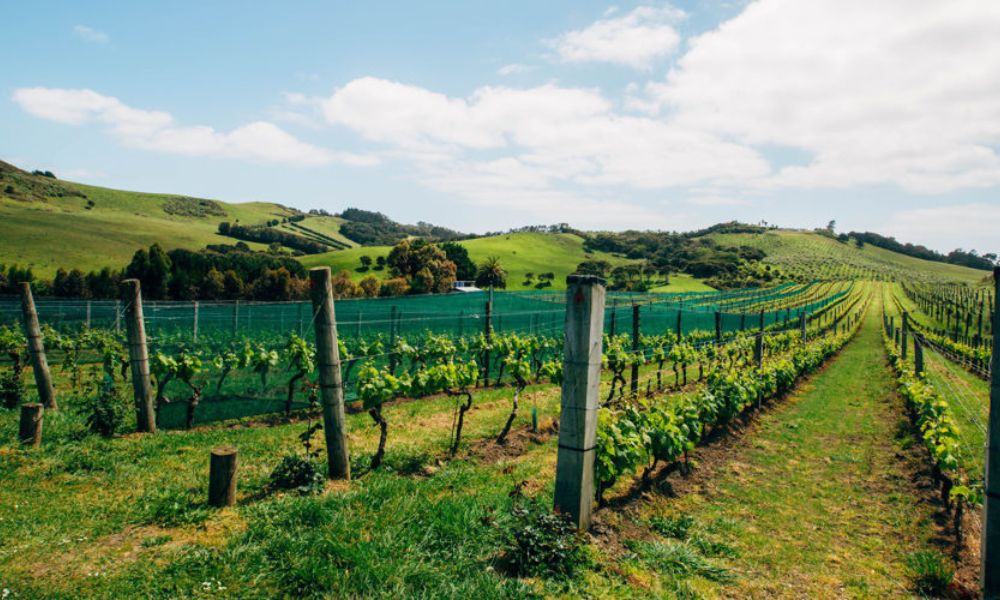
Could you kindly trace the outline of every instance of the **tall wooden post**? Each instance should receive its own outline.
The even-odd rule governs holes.
[[[397,307],[393,305],[390,312],[389,333],[389,367],[390,373],[394,374],[398,361],[398,356],[395,351],[396,339],[396,323]]]
[[[914,375],[919,376],[924,370],[923,347],[918,338],[915,334],[913,338],[914,344]]]
[[[193,308],[192,337],[192,341],[197,344],[198,341],[199,313],[199,302],[194,300],[192,310]]]
[[[763,332],[765,328],[765,315],[764,310],[760,310],[759,313],[759,323],[758,327],[761,333],[762,332]]]
[[[211,450],[210,463],[208,502],[210,506],[218,507],[231,506],[235,503],[237,484],[237,449],[233,447],[222,447]]]
[[[716,345],[721,344],[722,339],[721,316],[721,312],[716,310],[714,314],[715,324],[715,341]]]
[[[802,343],[807,343],[807,318],[804,309],[800,314],[800,335]]]
[[[350,466],[346,427],[341,366],[338,344],[334,302],[329,266],[310,269],[312,307],[315,315],[314,322],[317,351],[317,364],[319,372],[320,389],[328,463],[328,477],[332,479],[350,479]]]
[[[564,381],[562,387],[560,425],[555,490],[555,508],[569,517],[579,530],[589,530],[594,496],[594,467],[600,376],[605,295],[604,281],[598,277],[586,275],[569,275],[567,281],[564,358]]]
[[[754,354],[754,361],[757,367],[757,368],[761,368],[763,363],[763,348],[764,332],[758,332],[755,339]]]
[[[640,350],[640,309],[639,305],[632,305],[632,341],[633,363],[631,367],[631,393],[633,398],[638,397],[639,363],[635,360],[635,356]]]
[[[484,384],[489,385],[491,354],[490,346],[492,339],[492,287],[489,300],[485,303],[485,312],[484,333],[487,346],[485,350],[485,355],[483,368],[484,378]]]
[[[682,338],[683,333],[682,326],[682,305],[678,305],[678,308],[676,324],[676,337],[679,342]]]
[[[610,314],[609,337],[613,338],[616,334],[617,312],[617,306],[616,301],[613,301],[611,310]]]
[[[86,303],[85,322],[85,326],[87,329],[91,328],[92,304],[92,303],[89,299]]]
[[[32,368],[40,402],[45,408],[55,410],[57,405],[44,347],[44,343],[31,290],[30,282],[20,282],[23,321]]]
[[[116,334],[120,333],[121,327],[121,301],[116,299],[115,304],[115,322],[114,326]]]
[[[235,337],[238,331],[239,317],[240,300],[236,299],[233,306],[232,319],[232,335]]]
[[[993,317],[993,332],[991,365],[990,402],[987,435],[983,513],[983,527],[981,553],[981,577],[983,598],[994,600],[1000,598],[1000,337],[995,334],[997,325],[1000,321],[1000,312],[994,306]],[[1000,298],[1000,267],[994,267],[994,297]]]
[[[901,336],[901,359],[905,361],[908,356],[908,350],[907,348],[908,344],[909,322],[909,315],[907,311],[904,311],[902,315]]]
[[[153,433],[156,431],[156,422],[150,378],[150,370],[144,323],[140,283],[138,279],[128,279],[121,282],[120,287],[122,296],[121,300],[125,308],[125,316],[129,355],[137,420],[137,431]]]

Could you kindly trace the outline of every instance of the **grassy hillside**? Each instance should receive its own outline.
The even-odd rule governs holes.
[[[166,248],[200,249],[209,244],[233,243],[232,239],[216,234],[218,223],[224,220],[255,224],[295,214],[292,210],[276,204],[254,202],[237,204],[214,201],[202,201],[174,195],[122,191],[61,181],[42,182],[40,178],[7,169],[0,169],[0,221],[3,231],[0,241],[0,263],[31,266],[40,277],[51,277],[58,267],[79,268],[85,271],[110,266],[119,268],[127,264],[136,250],[158,242]],[[197,214],[197,206],[201,207],[203,214]],[[264,248],[259,244],[249,244],[253,247]]]
[[[626,264],[633,261],[602,252],[586,253],[583,248],[583,238],[574,234],[516,233],[458,242],[468,249],[470,257],[477,264],[489,256],[498,256],[509,274],[508,290],[535,289],[523,284],[527,273],[537,274],[548,272],[555,273],[554,288],[561,288],[567,274],[572,273],[580,262],[591,258],[606,260],[614,265]],[[391,248],[387,246],[371,246],[302,257],[301,261],[308,267],[317,266],[330,266],[334,271],[347,270],[358,280],[370,274],[382,279],[389,277],[387,270],[380,271],[358,272],[360,256],[367,255],[372,257],[387,256]],[[693,285],[689,277],[686,281],[682,276],[678,285]],[[670,286],[669,291],[683,291]]]
[[[961,266],[919,259],[869,245],[859,249],[853,242],[844,243],[810,232],[778,230],[760,234],[713,234],[707,236],[723,244],[752,246],[762,249],[767,255],[765,262],[779,266],[783,272],[805,279],[846,279],[865,276],[866,272],[873,271],[898,276],[904,276],[931,281],[948,281],[978,284],[989,272]]]

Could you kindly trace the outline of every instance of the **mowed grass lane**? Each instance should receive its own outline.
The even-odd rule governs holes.
[[[660,496],[644,508],[643,521],[690,516],[695,528],[718,529],[723,525],[732,556],[718,563],[732,571],[732,579],[692,581],[690,586],[709,597],[774,597],[817,598],[910,596],[904,565],[908,554],[927,548],[934,533],[931,507],[918,499],[898,454],[901,442],[896,437],[904,414],[887,367],[879,329],[879,305],[875,302],[857,336],[828,367],[803,384],[772,411],[760,417],[758,427],[735,451],[709,467],[694,490],[674,498]]]

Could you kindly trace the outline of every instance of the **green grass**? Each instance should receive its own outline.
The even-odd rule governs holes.
[[[498,256],[508,273],[507,289],[512,290],[536,289],[537,274],[551,272],[555,274],[552,289],[564,289],[565,277],[574,271],[579,263],[589,259],[606,260],[615,266],[635,262],[603,252],[586,253],[583,248],[583,238],[574,234],[515,233],[458,242],[468,249],[470,257],[474,262],[479,263],[489,256]],[[364,254],[374,259],[379,256],[387,256],[391,248],[387,246],[373,246],[332,252],[302,257],[301,262],[308,267],[329,266],[333,271],[348,270],[356,281],[370,274],[383,280],[389,277],[388,270],[362,272],[356,271],[360,266],[359,258]],[[683,287],[664,291],[706,291],[711,289],[689,276],[679,276],[678,283]],[[529,285],[524,285],[526,273],[532,273],[536,276]]]
[[[199,217],[170,215],[161,208],[165,201],[176,196],[123,191],[64,182],[66,186],[83,192],[88,198],[67,197],[28,201],[16,200],[0,194],[0,220],[3,224],[4,235],[0,237],[0,260],[5,263],[32,267],[38,276],[51,277],[59,267],[78,268],[87,271],[104,267],[122,268],[128,264],[136,250],[158,242],[167,249],[179,248],[196,249],[204,248],[207,244],[234,243],[234,239],[216,234],[218,223],[225,220],[256,224],[294,214],[289,210],[276,204],[260,203],[218,203],[228,215]],[[251,247],[263,249],[264,245],[250,243]],[[88,200],[94,202],[93,208],[86,209]]]
[[[933,533],[929,508],[920,502],[894,454],[900,449],[893,437],[902,414],[884,358],[876,308],[871,309],[857,338],[829,365],[773,411],[761,418],[759,428],[710,472],[704,485],[677,498],[657,496],[640,510],[645,518],[682,515],[700,524],[726,523],[728,531],[726,539],[736,555],[722,564],[739,574],[731,583],[704,582],[699,590],[707,597],[828,597],[834,589],[836,597],[907,597],[906,558],[913,550],[926,547]]]
[[[673,293],[680,292],[702,292],[713,291],[715,290],[707,285],[701,280],[685,273],[674,273],[669,276],[669,284],[655,287],[650,291],[655,292]]]
[[[847,279],[870,278],[867,274],[873,271],[879,274],[933,281],[946,281],[979,284],[988,272],[961,266],[919,259],[869,245],[859,250],[853,243],[843,243],[811,232],[780,230],[759,234],[710,234],[710,238],[725,245],[746,245],[762,249],[767,255],[765,262],[778,266],[783,272],[805,279]]]

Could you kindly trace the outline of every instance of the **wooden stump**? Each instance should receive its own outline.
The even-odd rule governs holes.
[[[26,403],[21,406],[19,433],[19,439],[21,443],[34,447],[38,447],[41,441],[43,414],[43,405],[39,403]]]
[[[216,507],[229,506],[235,504],[237,481],[237,449],[233,447],[222,447],[213,449],[211,453],[209,483],[209,504]]]

